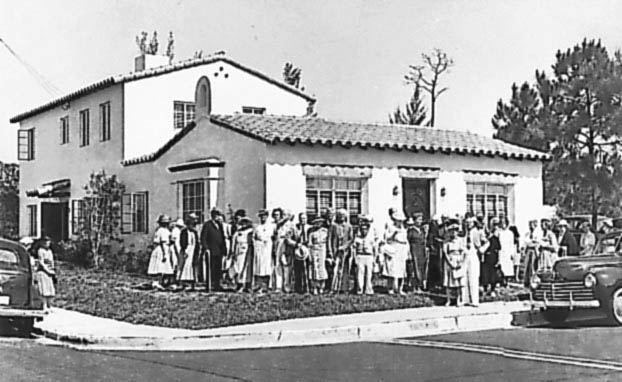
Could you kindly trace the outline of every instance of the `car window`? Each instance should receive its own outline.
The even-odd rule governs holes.
[[[610,236],[608,237],[604,237],[598,242],[596,250],[594,252],[595,255],[607,255],[614,254],[620,250],[619,246],[620,244],[618,236]]]
[[[19,259],[18,255],[14,252],[9,250],[4,249],[0,249],[0,262],[4,263],[15,264],[15,265],[19,264]]]

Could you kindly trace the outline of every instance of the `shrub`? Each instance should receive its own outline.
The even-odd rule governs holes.
[[[69,240],[65,241],[59,242],[57,246],[53,248],[57,260],[67,262],[80,267],[91,267],[94,265],[92,252],[90,246],[90,242],[87,240]]]
[[[136,274],[145,274],[147,270],[149,260],[152,247],[148,246],[143,248],[138,248],[133,244],[127,247],[122,245],[115,248],[109,247],[105,248],[106,252],[102,259],[102,268],[109,270],[119,271]]]

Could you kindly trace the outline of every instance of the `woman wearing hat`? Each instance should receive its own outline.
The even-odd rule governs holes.
[[[181,256],[180,235],[182,230],[185,226],[183,219],[179,218],[171,224],[171,258],[172,266],[174,270],[176,275],[178,275],[180,271],[179,267],[179,263],[181,260]]]
[[[315,295],[323,293],[325,281],[328,279],[328,276],[325,264],[328,245],[328,231],[325,225],[325,219],[318,217],[312,221],[313,225],[309,231],[308,236],[309,256],[311,264],[310,267],[309,278],[311,282],[312,292]]]
[[[155,280],[152,285],[156,288],[160,289],[164,286],[168,277],[174,274],[171,259],[171,233],[169,229],[170,219],[167,215],[160,215],[158,218],[158,227],[154,235],[154,239],[153,240],[155,247],[152,251],[148,267],[147,274],[153,276],[157,276],[159,280]]]
[[[465,264],[466,252],[466,248],[464,240],[458,234],[460,228],[460,224],[457,220],[453,219],[448,221],[447,228],[448,239],[443,245],[444,270],[443,285],[446,289],[447,306],[451,305],[451,299],[452,291],[456,296],[456,305],[460,307],[463,303],[463,289],[466,285],[466,268]]]
[[[495,297],[496,283],[501,280],[497,280],[497,268],[499,265],[499,253],[501,249],[501,245],[499,237],[500,232],[500,222],[498,218],[495,217],[491,219],[490,228],[490,234],[488,238],[488,244],[485,251],[481,270],[482,282],[485,293],[490,293],[491,297]]]
[[[230,255],[231,259],[231,265],[229,269],[229,276],[236,284],[236,292],[249,291],[251,281],[252,271],[251,267],[252,261],[253,245],[253,224],[251,219],[247,217],[243,217],[239,219],[239,224],[232,238],[232,246]]]
[[[394,223],[388,226],[386,236],[386,244],[383,252],[385,256],[384,276],[388,277],[390,283],[388,287],[388,293],[392,294],[396,293],[403,294],[403,280],[406,275],[406,262],[409,252],[409,244],[407,235],[407,231],[404,225],[406,218],[402,212],[398,211],[393,214],[392,218]]]
[[[195,263],[199,262],[200,257],[199,235],[196,226],[199,220],[197,215],[194,213],[189,213],[186,226],[181,230],[180,237],[180,249],[179,280],[182,285],[190,284],[191,290],[195,289],[196,282]]]

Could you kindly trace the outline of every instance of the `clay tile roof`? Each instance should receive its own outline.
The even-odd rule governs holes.
[[[212,122],[272,144],[278,142],[367,147],[372,148],[436,152],[495,156],[517,159],[546,160],[550,157],[546,153],[506,143],[500,140],[465,131],[442,130],[435,128],[398,125],[357,123],[333,121],[315,117],[303,117],[236,114],[232,115],[215,115],[211,117]]]
[[[315,103],[316,99],[297,88],[278,80],[268,76],[261,72],[246,66],[220,52],[201,58],[195,58],[177,62],[172,64],[136,72],[109,77],[79,89],[68,94],[15,116],[10,119],[10,123],[16,123],[33,116],[64,104],[72,100],[114,85],[138,80],[165,74],[185,69],[220,61],[225,62],[237,68],[262,79],[272,84],[301,97],[311,103]]]

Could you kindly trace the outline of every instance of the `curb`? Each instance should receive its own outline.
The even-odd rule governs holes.
[[[336,344],[404,337],[416,337],[450,333],[497,329],[510,329],[517,326],[531,326],[543,324],[537,313],[530,312],[526,305],[514,311],[505,310],[501,312],[490,311],[486,312],[478,312],[476,307],[468,314],[421,318],[411,318],[392,321],[371,322],[366,324],[306,329],[282,330],[235,331],[235,327],[224,333],[188,335],[176,335],[155,337],[141,336],[123,336],[113,337],[82,335],[59,334],[46,330],[41,330],[44,336],[55,341],[59,341],[61,345],[84,350],[183,351],[227,350]]]

